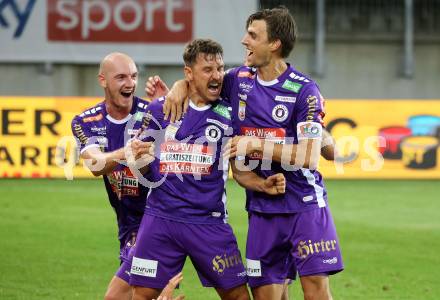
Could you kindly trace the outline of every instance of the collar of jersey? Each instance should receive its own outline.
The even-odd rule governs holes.
[[[115,124],[123,124],[127,122],[132,116],[131,112],[130,114],[129,114],[124,118],[120,120],[118,120],[112,117],[108,114],[106,116],[107,119],[111,122]]]
[[[189,106],[193,109],[197,111],[204,111],[209,109],[213,105],[209,104],[205,105],[206,106],[199,107],[194,104],[190,98],[189,102]]]
[[[277,84],[279,82],[278,78],[273,79],[275,80],[268,81],[264,81],[261,79],[260,78],[257,73],[256,77],[258,82],[258,83],[264,86],[271,86]]]

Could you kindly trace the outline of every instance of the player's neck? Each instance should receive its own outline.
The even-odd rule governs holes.
[[[202,107],[206,106],[210,104],[210,101],[208,100],[203,99],[200,95],[196,94],[192,94],[190,97],[190,100],[194,106],[198,107]]]
[[[285,61],[281,59],[277,59],[277,60],[270,61],[267,65],[257,68],[257,73],[259,78],[264,81],[271,81],[277,78],[286,71],[287,67],[288,67]]]
[[[133,103],[132,103],[127,107],[118,107],[108,101],[105,101],[105,106],[107,114],[111,116],[113,118],[117,120],[121,120],[125,118],[130,114],[132,107]]]

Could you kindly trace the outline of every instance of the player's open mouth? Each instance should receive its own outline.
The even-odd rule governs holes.
[[[128,98],[133,94],[133,91],[123,91],[120,93],[123,97]]]
[[[246,49],[247,55],[247,57],[250,57],[253,53],[254,52],[249,49]]]
[[[211,94],[215,94],[216,95],[220,93],[220,90],[221,84],[217,82],[213,82],[213,83],[208,84],[208,90],[209,90]]]

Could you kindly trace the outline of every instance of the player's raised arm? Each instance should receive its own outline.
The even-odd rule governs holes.
[[[231,160],[231,165],[232,169],[233,177],[237,182],[241,186],[247,189],[272,195],[284,194],[286,187],[286,182],[285,177],[282,173],[278,173],[273,175],[266,178],[260,177],[255,173],[249,170],[239,161],[235,160]]]

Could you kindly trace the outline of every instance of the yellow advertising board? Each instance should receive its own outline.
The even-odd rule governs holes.
[[[12,97],[0,97],[1,127],[0,144],[0,177],[39,177],[60,178],[65,177],[67,169],[62,168],[64,149],[57,148],[58,143],[62,137],[72,137],[70,126],[73,117],[102,100],[98,98],[56,97]],[[73,177],[93,177],[89,171],[83,168],[82,163],[78,163],[73,169]],[[66,142],[65,145],[71,147],[73,143]],[[71,148],[68,153],[75,153]]]
[[[357,100],[334,100],[326,101],[326,127],[335,138],[344,163],[337,163],[321,160],[319,168],[325,178],[406,178],[411,179],[440,178],[440,153],[439,149],[440,133],[440,101],[432,100]]]
[[[321,160],[319,168],[325,178],[440,178],[440,101],[416,100],[326,100],[326,127],[336,139],[341,158],[337,163]],[[72,150],[73,140],[70,125],[72,117],[102,100],[98,98],[60,97],[12,97],[0,97],[0,177],[48,177],[53,178],[72,177],[92,177],[89,171],[84,168],[81,160],[72,165],[77,151]]]

